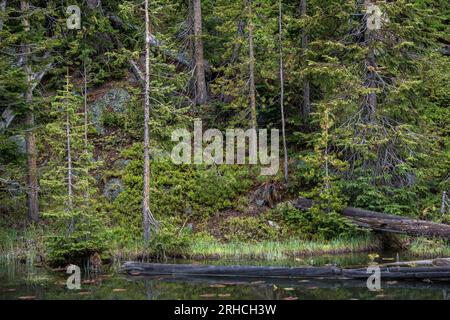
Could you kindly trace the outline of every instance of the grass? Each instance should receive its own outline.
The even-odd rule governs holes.
[[[339,239],[328,241],[309,241],[293,239],[285,242],[265,241],[257,243],[243,243],[239,242],[225,243],[221,243],[217,241],[205,240],[196,241],[191,245],[188,256],[195,259],[217,259],[221,258],[226,259],[240,260],[245,259],[272,260],[277,260],[301,256],[328,254],[338,254],[358,252],[362,252],[379,249],[379,244],[373,237],[368,236],[364,237],[351,239]]]
[[[449,243],[445,240],[441,239],[437,239],[415,238],[409,246],[408,251],[412,254],[416,256],[425,257],[430,257],[434,258],[439,257],[450,257],[450,247]]]
[[[264,241],[252,243],[240,242],[223,243],[211,237],[198,237],[188,246],[180,250],[175,248],[158,255],[153,254],[144,248],[142,241],[111,241],[109,251],[102,253],[102,258],[110,261],[114,264],[119,264],[126,260],[145,260],[150,257],[160,259],[178,257],[184,257],[197,260],[205,259],[256,260],[274,261],[297,257],[330,254],[339,254],[370,251],[380,249],[380,244],[375,237],[369,235],[351,239],[339,239],[328,241],[310,241],[295,239],[283,242],[275,241]],[[13,263],[20,262],[32,266],[38,261],[42,261],[46,256],[46,250],[44,242],[45,234],[43,229],[35,228],[30,228],[25,231],[20,232],[12,230],[0,230],[0,262]]]
[[[45,255],[45,251],[43,230],[39,228],[31,227],[24,231],[19,231],[12,229],[8,229],[0,230],[0,263],[12,263],[23,262],[31,267],[38,261],[44,259]]]

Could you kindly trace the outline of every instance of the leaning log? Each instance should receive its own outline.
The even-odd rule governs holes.
[[[450,240],[450,225],[415,219],[367,210],[350,207],[346,207],[341,212],[341,214],[360,227],[367,228],[378,231],[404,234],[412,236],[439,237]],[[300,197],[292,202],[295,207],[302,210],[307,210],[311,208],[313,204],[312,200]]]
[[[207,265],[185,264],[165,264],[153,263],[127,262],[121,267],[123,271],[133,276],[150,275],[160,275],[218,277],[271,278],[319,278],[342,279],[357,279],[368,278],[373,272],[368,272],[366,268],[350,269],[339,268],[335,266],[317,267],[281,267],[259,266],[223,266]],[[380,267],[380,275],[382,279],[433,279],[437,280],[450,281],[450,266],[444,267]]]

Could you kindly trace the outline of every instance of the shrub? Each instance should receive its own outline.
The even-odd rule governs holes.
[[[230,241],[255,242],[263,240],[274,240],[277,236],[277,230],[273,229],[263,221],[257,218],[253,217],[231,217],[233,218],[226,219],[224,223],[221,227],[221,231],[223,235],[225,240]]]
[[[90,224],[79,222],[75,231],[70,234],[64,233],[58,233],[48,237],[46,240],[46,245],[49,251],[48,256],[49,259],[52,264],[59,265],[69,263],[83,265],[92,254],[97,253],[101,254],[108,248],[108,244],[110,239],[109,235],[99,222],[90,221]]]
[[[176,221],[170,221],[174,219],[169,219],[162,223],[161,227],[155,235],[151,238],[148,251],[155,255],[159,258],[164,258],[168,255],[171,256],[178,256],[183,255],[190,246],[191,242],[191,231],[177,227]]]
[[[185,216],[190,215],[194,218],[204,218],[218,211],[231,207],[235,204],[234,200],[246,192],[252,184],[251,171],[246,167],[234,165],[213,166],[201,165],[175,165],[170,158],[163,156],[157,158],[153,150],[151,165],[151,209],[156,218],[171,216]],[[140,234],[143,179],[142,171],[143,165],[141,144],[135,144],[122,155],[131,160],[124,173],[123,178],[125,188],[115,201],[113,217],[120,225],[125,225]]]
[[[356,235],[359,231],[357,227],[334,211],[326,212],[319,207],[315,207],[305,211],[296,209],[291,203],[281,203],[269,213],[269,216],[283,224],[283,230],[284,236],[290,236],[294,235],[305,239],[322,240],[328,240],[340,237],[350,237]]]

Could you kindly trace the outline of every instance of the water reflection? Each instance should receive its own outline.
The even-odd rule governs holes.
[[[276,299],[294,300],[317,299],[443,299],[450,300],[450,282],[382,281],[382,291],[372,292],[367,289],[365,280],[296,279],[282,278],[242,278],[220,277],[178,276],[129,276],[118,273],[116,269],[104,270],[104,274],[96,274],[82,273],[81,290],[67,290],[66,285],[67,276],[64,271],[54,271],[42,268],[30,268],[23,265],[0,265],[0,299],[137,299],[141,300],[182,299],[259,299],[267,300]],[[216,264],[281,265],[285,266],[318,265],[332,264],[345,267],[366,266],[370,259],[367,254],[353,255],[310,257],[294,260],[273,262],[249,261],[201,261],[206,264]],[[382,255],[378,262],[386,262],[395,257],[396,253]],[[188,263],[193,261],[180,261],[167,261],[167,263]],[[401,256],[401,260],[407,260],[408,256]]]

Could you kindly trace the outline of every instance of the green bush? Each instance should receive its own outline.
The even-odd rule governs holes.
[[[229,241],[256,242],[264,240],[273,240],[277,238],[278,231],[268,225],[262,220],[254,217],[231,217],[233,218],[225,219],[224,224],[220,227],[224,240]]]
[[[106,111],[108,112],[103,112],[101,122],[102,120],[103,125],[107,127],[113,127],[115,128],[120,127],[120,128],[124,127],[125,123],[125,116],[117,113],[116,112],[112,112]]]
[[[236,199],[243,195],[253,183],[251,170],[247,167],[234,165],[211,166],[203,165],[174,164],[167,156],[159,156],[153,150],[151,165],[151,179],[150,204],[152,212],[156,218],[172,216],[181,216],[201,219],[221,210],[233,207]],[[136,144],[123,153],[124,157],[131,160],[122,177],[125,185],[125,189],[114,202],[113,219],[121,225],[126,225],[130,231],[140,233],[142,220],[141,216],[143,181],[142,169],[143,165],[141,144]]]
[[[305,211],[296,209],[291,203],[281,203],[269,213],[269,217],[281,223],[284,237],[293,236],[298,236],[304,239],[321,240],[329,240],[341,237],[351,237],[356,235],[359,231],[357,227],[334,211],[326,212],[318,207],[314,207]]]
[[[149,243],[145,244],[142,235],[142,224],[138,227],[137,225],[132,229],[122,226],[118,226],[113,229],[113,233],[110,251],[111,255],[123,259],[135,259],[141,257],[145,258],[152,257],[163,259],[169,256],[174,257],[184,255],[187,250],[190,246],[193,240],[192,230],[186,228],[179,217],[165,217],[160,223],[159,229],[155,233],[155,230],[151,230],[150,239]]]
[[[107,250],[111,239],[110,233],[106,231],[105,227],[100,219],[91,216],[89,220],[81,220],[77,221],[76,228],[72,233],[64,232],[59,232],[47,237],[45,243],[48,250],[48,258],[51,264],[59,265],[69,263],[83,265],[89,258],[92,254],[96,253],[100,254]],[[67,229],[62,226],[59,230]]]
[[[185,228],[178,227],[177,219],[169,218],[162,223],[158,231],[151,239],[149,245],[148,251],[159,258],[164,258],[168,255],[169,256],[179,256],[184,254],[190,246],[191,242],[191,231]]]

